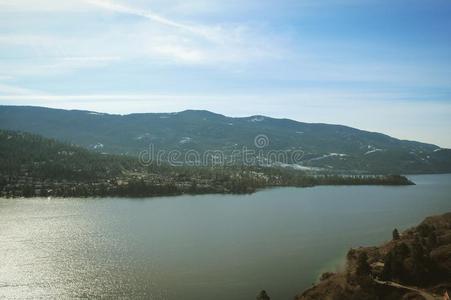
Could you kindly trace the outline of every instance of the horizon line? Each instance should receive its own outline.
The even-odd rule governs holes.
[[[337,126],[344,127],[360,131],[377,134],[381,134],[386,136],[400,141],[411,142],[415,142],[429,145],[438,147],[438,149],[451,149],[446,147],[442,147],[434,143],[427,142],[423,142],[418,140],[406,139],[398,138],[388,134],[382,132],[376,131],[367,130],[347,125],[341,124],[318,122],[305,122],[297,120],[284,117],[281,118],[258,114],[254,115],[238,116],[232,116],[220,113],[205,109],[187,109],[178,111],[168,112],[139,112],[122,114],[118,113],[111,113],[98,111],[79,109],[72,109],[53,107],[46,106],[26,105],[10,105],[0,104],[0,108],[3,107],[11,107],[34,108],[53,110],[56,110],[91,113],[93,115],[124,116],[137,115],[141,114],[164,115],[176,115],[182,113],[191,111],[196,112],[205,112],[227,118],[238,119],[247,119],[251,118],[260,117],[266,118],[274,120],[281,120],[290,121],[298,123],[308,124],[313,125],[322,125]]]

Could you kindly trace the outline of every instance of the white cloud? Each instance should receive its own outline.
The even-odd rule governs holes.
[[[277,42],[271,34],[256,31],[246,26],[233,24],[225,25],[204,25],[191,23],[189,24],[182,23],[160,15],[154,12],[150,9],[140,9],[130,6],[106,0],[83,0],[85,1],[104,8],[121,13],[130,14],[148,19],[161,25],[169,27],[176,30],[170,30],[163,28],[156,29],[155,27],[151,29],[145,24],[141,24],[138,30],[139,34],[134,34],[135,36],[140,35],[139,40],[146,41],[146,45],[152,54],[160,54],[166,57],[172,57],[176,61],[195,63],[214,63],[218,61],[237,62],[242,62],[245,60],[251,60],[274,57],[280,55],[281,49],[277,47]],[[265,35],[267,38],[260,38]]]
[[[34,91],[22,88],[9,85],[1,84],[0,82],[0,95],[3,94],[8,94],[8,96],[16,97],[16,95],[25,95],[33,93]]]
[[[35,99],[40,96],[42,96],[49,95],[40,91],[30,89],[16,86],[15,85],[5,84],[0,83],[0,100],[4,97],[14,100],[16,96],[17,98],[24,97],[30,99]]]
[[[103,8],[125,14],[130,14],[148,19],[157,23],[168,26],[202,36],[209,39],[215,39],[214,34],[205,28],[198,26],[184,24],[167,18],[155,13],[149,9],[145,10],[136,8],[122,4],[106,0],[83,0],[90,3]]]
[[[49,0],[0,0],[0,12],[4,13],[15,12],[77,12],[91,10],[91,8],[79,0],[65,0],[61,1]]]
[[[208,65],[215,68],[230,67],[234,64],[247,64],[255,61],[278,60],[288,51],[279,36],[242,24],[199,24],[191,22],[180,22],[156,13],[147,6],[143,9],[126,4],[105,0],[70,0],[63,5],[58,1],[39,0],[34,1],[18,0],[13,4],[6,2],[0,2],[4,8],[33,11],[36,6],[49,13],[59,12],[61,17],[70,12],[72,6],[87,11],[93,30],[66,34],[57,28],[51,28],[44,33],[33,33],[33,22],[31,17],[29,28],[26,32],[11,33],[0,35],[1,54],[6,55],[6,60],[0,61],[0,76],[13,76],[56,75],[84,68],[94,68],[106,66],[119,60],[133,60],[140,59],[148,63],[154,62]],[[113,19],[108,12],[137,16],[142,19],[132,21],[99,23],[97,17],[101,16],[107,20]],[[38,58],[33,61],[22,58]],[[159,7],[165,6],[161,2]]]

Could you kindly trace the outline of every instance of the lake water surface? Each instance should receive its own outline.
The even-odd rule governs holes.
[[[112,198],[100,199],[0,199],[0,298],[14,299],[63,298],[118,298],[200,300],[204,299],[229,300],[254,299],[259,290],[266,289],[273,299],[292,299],[295,294],[310,286],[322,271],[338,269],[349,247],[364,245],[375,245],[390,239],[393,228],[403,229],[417,224],[426,216],[451,211],[451,175],[410,176],[417,186],[394,187],[354,186],[340,187],[284,188],[265,190],[252,195],[213,195],[166,197],[140,200]]]

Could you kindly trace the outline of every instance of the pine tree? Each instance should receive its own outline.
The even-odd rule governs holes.
[[[266,292],[267,291],[263,290],[258,294],[256,299],[259,300],[270,300],[270,298]]]
[[[357,264],[356,275],[361,276],[365,276],[370,274],[371,270],[371,268],[369,264],[368,263],[368,257],[366,253],[367,252],[361,252],[358,257],[357,262]]]

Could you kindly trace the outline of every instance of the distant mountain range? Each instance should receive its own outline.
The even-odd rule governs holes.
[[[120,115],[74,110],[65,110],[40,107],[10,106],[0,106],[0,129],[30,132],[81,146],[98,152],[136,156],[151,145],[154,149],[168,151],[174,150],[185,154],[193,150],[201,154],[207,151],[222,151],[228,158],[245,149],[253,150],[259,158],[255,162],[279,165],[305,170],[352,173],[438,173],[451,172],[451,150],[441,148],[435,145],[411,141],[400,140],[383,134],[355,129],[348,126],[297,122],[287,119],[278,119],[262,116],[232,118],[206,111],[189,110],[177,113],[151,113]],[[301,152],[302,156],[298,155],[296,160],[289,159],[285,161],[273,160],[264,155],[276,151],[282,151],[286,153]]]

